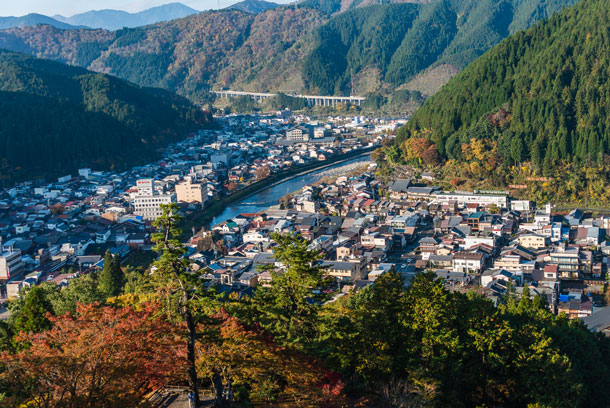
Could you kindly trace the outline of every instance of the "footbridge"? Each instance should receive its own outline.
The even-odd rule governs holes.
[[[366,100],[366,98],[357,96],[351,96],[347,97],[343,96],[323,96],[292,94],[285,94],[291,97],[305,99],[308,106],[334,106],[338,104],[342,104],[347,103],[359,106]],[[224,90],[222,91],[213,91],[211,92],[222,98],[228,99],[243,96],[247,96],[260,103],[269,98],[277,96],[277,93],[261,93],[225,90]]]

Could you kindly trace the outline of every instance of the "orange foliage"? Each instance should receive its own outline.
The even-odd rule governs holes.
[[[31,343],[29,349],[13,354],[3,353],[1,358],[4,369],[2,379],[12,384],[15,394],[25,396],[32,407],[139,407],[145,394],[184,372],[185,352],[175,326],[154,316],[156,308],[149,304],[143,311],[137,312],[130,308],[101,307],[97,304],[79,305],[75,315],[68,313],[58,317],[49,317],[53,325],[50,330],[33,335],[22,334],[22,339]]]
[[[234,386],[241,385],[248,387],[251,401],[260,402],[283,401],[294,407],[305,406],[327,407],[343,405],[343,384],[338,376],[324,369],[321,362],[296,351],[280,346],[257,328],[248,328],[236,319],[222,312],[216,318],[218,324],[207,328],[207,336],[198,343],[198,357],[197,364],[198,372],[212,381],[215,375],[221,376],[223,385],[230,381]]]

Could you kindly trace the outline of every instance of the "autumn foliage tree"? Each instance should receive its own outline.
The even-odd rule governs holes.
[[[9,402],[14,404],[27,403],[29,407],[43,408],[64,407],[95,408],[100,407],[136,407],[143,406],[144,395],[153,389],[170,381],[178,370],[184,371],[184,348],[180,343],[173,325],[153,315],[157,307],[150,304],[139,313],[128,307],[122,308],[102,307],[98,304],[79,305],[75,314],[68,313],[58,317],[49,317],[52,324],[52,329],[33,335],[20,335],[31,344],[28,349],[14,354],[1,354],[2,380],[11,384]]]
[[[249,328],[236,319],[222,311],[214,317],[216,323],[201,330],[205,335],[197,344],[198,355],[197,364],[198,372],[203,378],[207,378],[215,384],[217,396],[216,406],[221,407],[226,405],[222,397],[228,384],[233,390],[240,403],[250,402],[294,407],[311,406],[328,406],[341,403],[343,396],[342,392],[343,386],[339,377],[325,369],[320,361],[286,347],[281,346],[257,326]]]
[[[261,167],[256,170],[256,176],[258,180],[261,180],[266,178],[269,177],[269,176],[271,172],[269,166],[266,165]]]

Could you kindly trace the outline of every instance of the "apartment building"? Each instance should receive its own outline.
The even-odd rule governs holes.
[[[199,183],[192,183],[190,179],[187,179],[186,181],[176,185],[175,188],[177,201],[180,202],[193,203],[197,203],[202,204],[206,202],[208,197],[207,192],[207,185]]]
[[[14,250],[12,251],[4,252],[0,253],[0,281],[3,281],[11,279],[14,277],[19,275],[24,269],[24,265],[22,261],[21,254],[21,250]]]
[[[134,214],[147,221],[153,221],[162,215],[163,211],[162,210],[161,205],[175,203],[176,201],[176,194],[155,194],[157,195],[139,196],[133,199],[132,203],[134,207]]]

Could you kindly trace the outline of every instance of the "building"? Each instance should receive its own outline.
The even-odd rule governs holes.
[[[565,249],[560,249],[551,253],[551,264],[557,265],[559,276],[559,278],[570,279],[578,279],[580,276],[580,254],[578,248],[569,248]]]
[[[363,273],[360,262],[332,261],[324,261],[321,265],[322,269],[327,276],[331,276],[343,281],[353,282],[358,279],[363,279]]]
[[[190,179],[187,179],[186,181],[175,186],[176,198],[178,202],[194,203],[198,203],[202,204],[206,202],[208,196],[207,189],[207,185],[199,183],[192,183]]]
[[[483,258],[482,254],[477,253],[459,252],[454,255],[453,260],[453,272],[478,273],[482,270],[483,266]]]
[[[138,191],[138,195],[143,196],[152,196],[154,193],[154,179],[139,179],[136,184],[137,186]]]
[[[294,127],[286,132],[286,140],[290,141],[301,142],[309,141],[310,137],[310,133],[309,130],[303,127]]]
[[[540,249],[546,247],[548,243],[548,238],[542,235],[534,233],[527,233],[519,236],[518,240],[518,244],[526,248]]]
[[[133,199],[134,213],[135,215],[141,217],[145,220],[150,221],[154,221],[163,214],[161,205],[164,205],[176,202],[176,194],[158,194],[156,195],[139,196]]]
[[[495,194],[491,193],[490,194],[458,192],[444,192],[442,193],[436,194],[434,198],[438,201],[443,204],[454,202],[459,205],[474,204],[485,206],[495,205],[501,208],[508,208],[509,199],[508,194],[501,192]]]
[[[0,280],[4,281],[9,280],[16,276],[20,275],[24,269],[24,265],[22,261],[21,254],[21,250],[12,250],[14,251],[5,252],[0,254]]]

